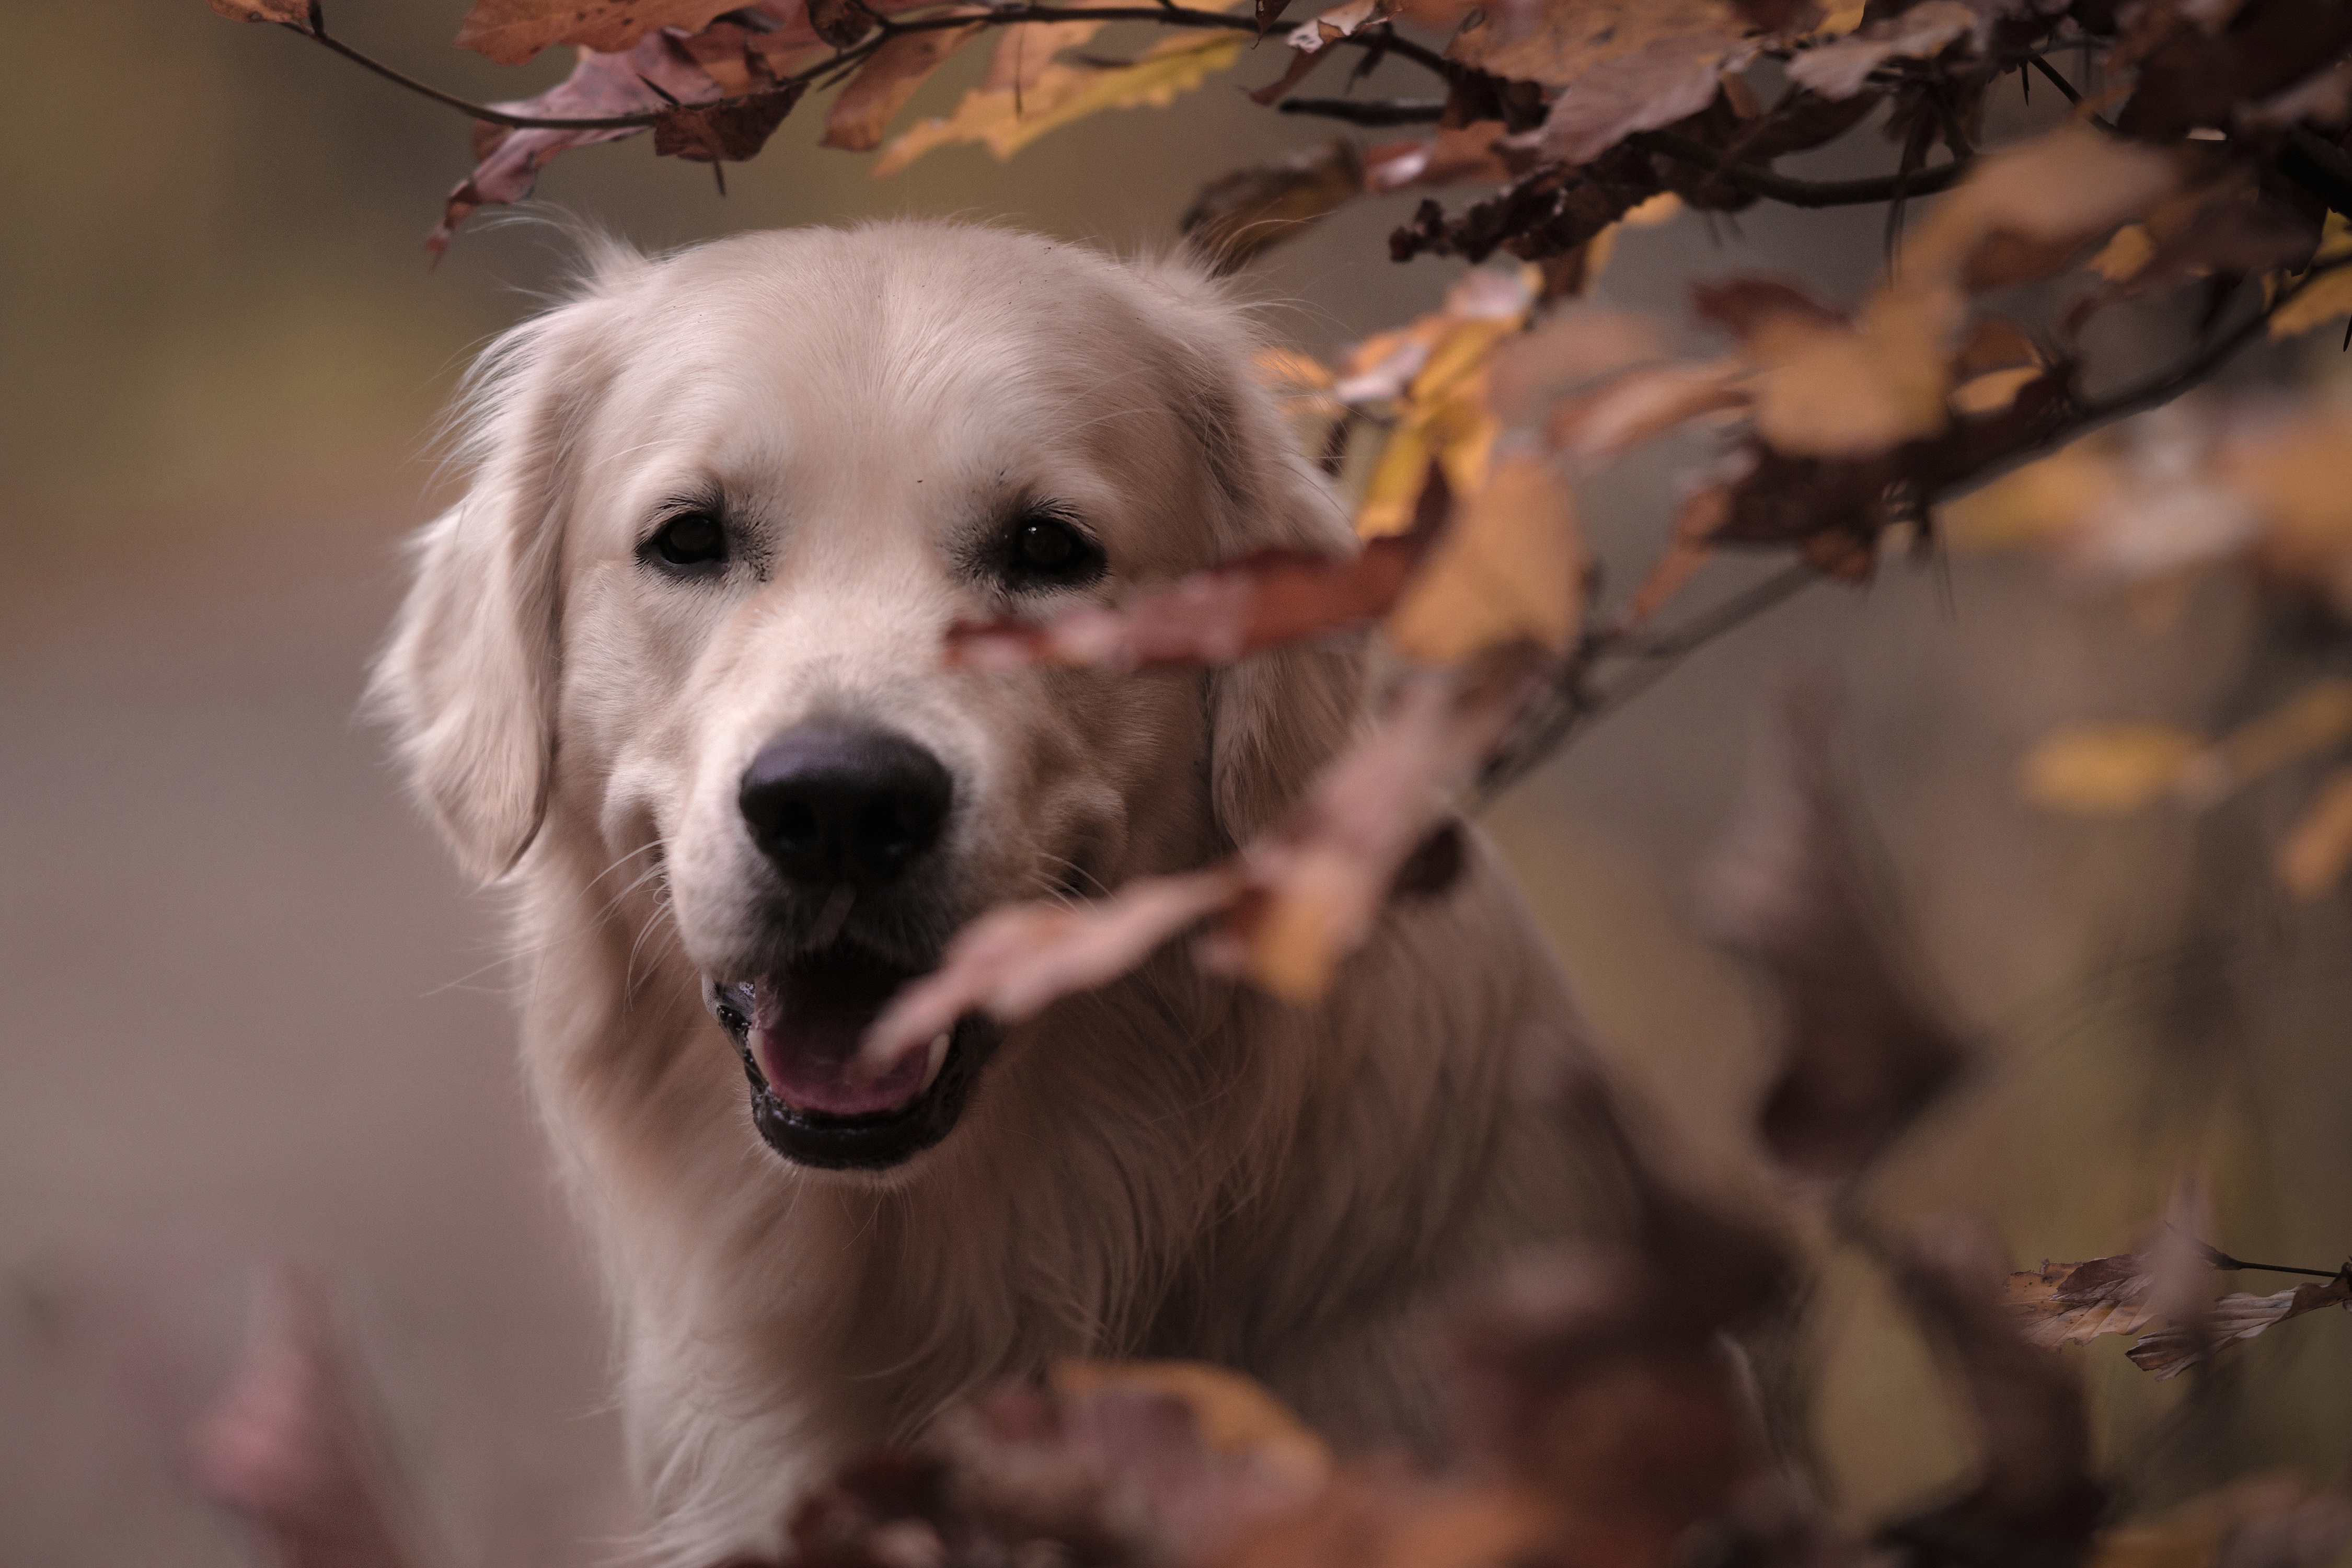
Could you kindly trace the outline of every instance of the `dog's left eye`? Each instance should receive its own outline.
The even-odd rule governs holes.
[[[1003,564],[1006,577],[1014,587],[1071,587],[1091,583],[1102,574],[1108,563],[1100,547],[1070,521],[1050,512],[1031,512],[1016,519],[1007,532]]]
[[[723,564],[727,558],[727,533],[721,520],[708,512],[697,510],[673,516],[640,547],[639,555],[649,563],[673,571],[687,572]]]

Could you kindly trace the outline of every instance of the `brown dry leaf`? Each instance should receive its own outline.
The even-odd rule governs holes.
[[[1921,0],[1898,15],[1873,23],[1862,31],[1823,46],[1801,51],[1789,63],[1788,80],[1830,100],[1846,100],[1864,90],[1870,74],[1890,58],[1928,59],[1963,40],[1980,52],[1996,17],[1993,13],[1958,0]]]
[[[681,105],[669,109],[654,126],[656,154],[710,163],[746,161],[757,154],[806,90],[805,83],[794,82],[744,97],[706,105]]]
[[[1498,460],[1484,487],[1463,501],[1426,565],[1406,587],[1387,621],[1388,637],[1404,657],[1434,665],[1458,662],[1487,649],[1524,639],[1557,653],[1571,647],[1580,625],[1586,558],[1572,493],[1547,457],[1535,451],[1515,451]]]
[[[984,144],[998,159],[1006,159],[1047,132],[1102,110],[1167,106],[1179,94],[1198,89],[1211,75],[1232,67],[1239,59],[1246,37],[1237,31],[1167,38],[1129,65],[1100,69],[1050,63],[1026,89],[981,87],[968,93],[950,117],[924,120],[887,143],[874,169],[877,178],[898,174],[923,153],[949,144]]]
[[[455,39],[457,47],[477,50],[499,65],[523,65],[551,45],[572,44],[604,54],[629,50],[663,27],[676,27],[695,33],[737,5],[740,0],[474,0]]]
[[[1749,401],[1743,368],[1734,361],[1700,363],[1682,363],[1637,368],[1589,393],[1556,403],[1545,427],[1553,449],[1589,470],[1614,462],[1642,444],[1700,418],[1746,407]]]
[[[308,29],[315,27],[317,0],[210,0],[212,7],[216,13],[231,20],[290,25]]]
[[[1923,1000],[1887,938],[1896,920],[1829,772],[1826,710],[1820,696],[1790,689],[1778,701],[1778,723],[1757,754],[1738,816],[1726,842],[1709,861],[1701,886],[1700,922],[1712,938],[1762,967],[1780,1005],[1780,1068],[1759,1112],[1762,1139],[1779,1163],[1805,1176],[1846,1179],[1866,1168],[1943,1092],[1965,1062],[1965,1050],[1948,1026]]]
[[[1684,501],[1672,526],[1668,545],[1631,595],[1618,628],[1628,633],[1647,624],[1663,606],[1682,591],[1715,554],[1714,538],[1729,516],[1730,492],[1725,484],[1701,486]]]
[[[1760,44],[1725,31],[1703,30],[1652,37],[1638,49],[1580,76],[1554,100],[1540,129],[1511,143],[1538,150],[1544,157],[1579,165],[1588,163],[1631,134],[1670,125],[1705,110],[1715,100],[1727,74],[1745,68],[1755,57]]]
[[[879,146],[888,125],[921,85],[946,58],[981,34],[980,26],[901,33],[884,41],[866,59],[842,91],[828,112],[821,145],[848,151],[868,151]]]
[[[2328,1306],[2352,1310],[2352,1264],[2327,1282],[2308,1281],[2271,1295],[2231,1293],[2213,1301],[2203,1335],[2168,1327],[2144,1335],[2127,1353],[2128,1359],[2158,1381],[2173,1378],[2229,1344],[2255,1338],[2278,1323]]]
[[[1534,81],[1554,89],[1566,89],[1607,67],[1616,73],[1655,43],[1700,38],[1715,40],[1718,55],[1727,54],[1752,31],[1746,18],[1726,0],[1538,0],[1538,4],[1489,7],[1455,37],[1446,52],[1450,59],[1507,79]]]
[[[1394,694],[1379,725],[1326,768],[1300,805],[1273,830],[1245,848],[1242,858],[1254,891],[1199,948],[1204,966],[1241,973],[1282,1000],[1304,1005],[1323,995],[1340,963],[1367,939],[1400,871],[1431,831],[1444,822],[1451,799],[1506,736],[1535,690],[1531,660],[1515,651],[1468,667],[1410,676]]]
[[[2324,781],[2282,843],[2274,861],[2278,882],[2296,900],[2308,902],[2323,896],[2341,883],[2347,865],[2352,865],[2352,766],[2336,770]]]
[[[1366,173],[1360,153],[1348,138],[1336,138],[1320,147],[1299,152],[1277,163],[1237,171],[1207,184],[1180,219],[1180,228],[1220,274],[1232,272],[1275,245],[1291,237],[1364,192]]]
[[[656,33],[622,54],[583,52],[565,80],[532,99],[491,105],[519,115],[551,118],[604,118],[705,103],[722,96],[718,83],[675,38]],[[521,201],[530,194],[539,170],[560,152],[634,136],[641,128],[591,130],[514,129],[477,121],[475,127],[476,169],[448,196],[442,223],[426,239],[427,249],[436,256],[445,251],[457,226],[480,205]]]
[[[1797,457],[1864,458],[1943,430],[1948,420],[1948,346],[1965,311],[1958,291],[1906,279],[1873,295],[1850,326],[1824,324],[1790,312],[1769,316],[1742,342],[1741,353],[1760,370],[1754,394],[1756,431],[1775,449]]]
[[[2145,721],[2107,721],[2066,726],[2044,737],[2020,763],[2020,786],[2025,799],[2045,809],[2080,815],[2120,815],[2136,811],[2176,791],[2189,765],[2206,749],[2204,738],[2171,724]]]
[[[1366,153],[1366,188],[1381,195],[1408,188],[1463,183],[1507,184],[1512,175],[1496,144],[1506,136],[1506,128],[1500,121],[1482,120],[1456,128],[1441,127],[1432,141],[1387,143]]]
[[[2004,1289],[2006,1303],[2026,1321],[2021,1332],[2032,1342],[2047,1348],[2088,1342],[2101,1335],[2136,1333],[2159,1315],[2149,1299],[2155,1285],[2154,1270],[2145,1258],[2135,1253],[2066,1264],[2044,1262],[2038,1269],[2009,1274]]]
[[[1237,899],[1246,885],[1237,868],[1223,866],[1187,875],[1137,879],[1104,900],[1076,906],[1050,903],[1003,904],[992,909],[957,933],[939,967],[902,991],[873,1026],[861,1047],[861,1059],[877,1075],[969,1013],[984,1012],[1006,1024],[1024,1021],[1064,995],[1102,985],[1139,965],[1168,940]]]
[[[1977,159],[1963,182],[1935,206],[1906,243],[1903,254],[1904,277],[1920,286],[1934,281],[1963,282],[1975,289],[2030,279],[2060,269],[2080,249],[2126,221],[2144,216],[2177,186],[2180,167],[2172,156],[2070,122],[2018,147]]]
[[[1319,1487],[1330,1478],[1334,1462],[1328,1445],[1264,1386],[1239,1373],[1202,1362],[1066,1360],[1055,1363],[1049,1372],[1049,1385],[1061,1395],[1082,1398],[1110,1388],[1140,1390],[1177,1398],[1191,1411],[1202,1441],[1214,1453],[1231,1458],[1246,1458],[1273,1471],[1304,1490]]]
[[[2071,1363],[2027,1342],[2000,1302],[2001,1261],[1999,1242],[1976,1223],[1950,1220],[1893,1244],[1878,1243],[1895,1281],[1965,1389],[1974,1418],[1979,1474],[1971,1489],[1951,1502],[1884,1530],[1883,1539],[1931,1551],[1942,1543],[1973,1541],[1982,1551],[2029,1555],[2054,1562],[2075,1562],[2088,1544],[2106,1502],[2105,1490],[2092,1478],[2090,1430],[2079,1380]]]
[[[1136,595],[1117,607],[1078,606],[1043,623],[1015,619],[956,625],[947,634],[948,663],[982,668],[1008,668],[1039,665],[1129,669],[1228,663],[1261,649],[1357,628],[1387,612],[1407,582],[1428,542],[1426,531],[1370,541],[1353,558],[1329,557],[1286,550],[1261,552]]]
[[[1531,430],[1543,424],[1546,408],[1555,400],[1587,392],[1638,367],[1659,365],[1667,359],[1664,334],[1654,320],[1638,312],[1586,303],[1556,305],[1529,331],[1503,343],[1494,355],[1488,399],[1498,418],[1514,428]]]

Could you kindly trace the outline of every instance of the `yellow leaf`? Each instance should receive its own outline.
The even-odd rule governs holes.
[[[1852,32],[1863,24],[1867,4],[1840,4],[1832,6],[1827,15],[1815,31],[1822,35],[1835,35]]]
[[[1433,664],[1456,663],[1490,647],[1525,639],[1560,652],[1573,642],[1580,622],[1585,554],[1572,494],[1547,458],[1538,452],[1516,451],[1498,462],[1485,486],[1456,507],[1447,531],[1389,616],[1391,640],[1406,657]]]
[[[1260,384],[1280,391],[1301,389],[1329,390],[1336,379],[1333,372],[1313,357],[1291,349],[1269,347],[1259,350],[1253,359],[1253,369]]]
[[[2330,678],[2317,680],[2275,710],[2239,727],[2200,757],[2181,782],[2185,790],[2200,804],[2209,804],[2281,766],[2330,750],[2352,737],[2352,679]]]
[[[1948,345],[1964,312],[1961,296],[1952,287],[1898,285],[1878,291],[1851,325],[1817,321],[1790,313],[1769,319],[1743,344],[1742,353],[1765,372],[1755,397],[1758,433],[1776,449],[1797,456],[1864,457],[1943,429],[1948,420]]]
[[[2141,224],[2131,224],[2118,230],[2101,251],[2085,264],[2088,268],[2111,282],[2124,282],[2137,275],[2155,256],[2155,244],[2147,227]]]
[[[1956,549],[1987,551],[2050,544],[2070,534],[2081,520],[2114,494],[2124,479],[2119,467],[2096,437],[2072,445],[1997,479],[1944,508],[1941,518],[1947,541]]]
[[[1106,1388],[1127,1388],[1174,1397],[1190,1408],[1203,1443],[1213,1452],[1231,1458],[1252,1458],[1286,1479],[1309,1487],[1319,1485],[1330,1473],[1333,1460],[1327,1444],[1269,1391],[1245,1375],[1203,1363],[1181,1361],[1112,1361],[1068,1360],[1055,1363],[1049,1378],[1055,1391],[1066,1395],[1083,1395]]]
[[[1302,847],[1287,867],[1279,888],[1266,897],[1248,934],[1245,964],[1246,976],[1274,997],[1296,1005],[1310,1005],[1327,994],[1339,963],[1360,940],[1360,910],[1379,905],[1383,891],[1360,857],[1331,845],[1316,844]]]
[[[1663,226],[1680,215],[1684,208],[1682,198],[1675,193],[1667,191],[1647,198],[1624,213],[1618,221],[1624,226],[1633,227],[1652,227]]]
[[[877,177],[897,174],[922,154],[944,144],[983,143],[1000,159],[1007,159],[1045,133],[1105,110],[1167,106],[1178,94],[1198,89],[1209,76],[1234,65],[1248,36],[1237,30],[1168,39],[1130,65],[1103,70],[1052,64],[1040,73],[1034,87],[1017,94],[1012,88],[969,91],[950,118],[924,120],[888,143],[876,165]]]
[[[2294,336],[2352,314],[2352,267],[2341,267],[2309,281],[2271,316],[2268,331],[2273,340]]]
[[[2117,721],[2068,726],[2042,739],[2021,764],[2021,785],[2026,799],[2046,809],[2082,815],[2118,815],[2135,811],[2170,791],[2202,748],[2200,738],[2179,727],[2157,722]]]
[[[1970,415],[1990,414],[2011,406],[2020,390],[2044,374],[2039,365],[2022,365],[1988,372],[1974,377],[1952,390],[1951,404],[1957,412]]]
[[[2328,892],[2342,879],[2347,864],[2352,864],[2352,766],[2337,770],[2326,780],[2280,847],[2274,864],[2279,883],[2298,900],[2310,901]]]

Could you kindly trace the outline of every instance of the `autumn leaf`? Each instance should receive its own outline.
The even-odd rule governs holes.
[[[1329,1446],[1260,1384],[1226,1368],[1192,1361],[1108,1361],[1066,1360],[1053,1365],[1048,1384],[1059,1394],[1084,1399],[1108,1389],[1139,1390],[1174,1398],[1187,1407],[1204,1444],[1215,1454],[1260,1465],[1303,1489],[1318,1488],[1329,1478],[1334,1463]]]
[[[1222,928],[1202,940],[1199,955],[1206,966],[1244,975],[1272,994],[1301,1005],[1321,998],[1343,961],[1367,939],[1400,871],[1450,808],[1450,798],[1500,743],[1534,694],[1532,663],[1515,651],[1468,667],[1410,676],[1392,695],[1379,725],[1328,765],[1297,809],[1242,852],[1252,890]]]
[[[975,26],[901,33],[882,42],[853,76],[829,110],[820,145],[848,151],[868,151],[880,145],[888,125],[921,85],[946,58],[977,37],[982,29]]]
[[[476,50],[500,66],[523,65],[552,44],[572,44],[604,54],[629,51],[665,26],[697,32],[736,5],[739,0],[475,0],[460,25],[456,46]]]
[[[806,90],[804,84],[796,82],[709,105],[679,105],[667,110],[654,126],[656,154],[707,163],[746,161],[757,154]]]
[[[1241,32],[1172,37],[1152,47],[1132,65],[1100,69],[1052,64],[1025,89],[981,87],[967,94],[951,117],[921,121],[887,145],[874,170],[877,177],[898,174],[922,154],[941,146],[963,143],[984,144],[997,158],[1007,159],[1042,135],[1102,110],[1163,106],[1237,62],[1246,39]]]
[[[656,33],[621,54],[584,52],[565,80],[532,99],[491,106],[520,116],[588,119],[669,110],[677,106],[706,103],[721,96],[719,86],[676,39]],[[504,127],[477,121],[475,137],[476,168],[447,197],[442,224],[427,237],[427,249],[436,256],[445,251],[457,225],[480,205],[521,201],[530,195],[540,168],[562,151],[635,136],[640,128],[564,130]]]
[[[1237,899],[1246,883],[1235,868],[1221,867],[1185,876],[1139,879],[1106,899],[1085,904],[1025,903],[999,905],[966,926],[950,942],[939,967],[904,990],[873,1025],[860,1051],[863,1061],[877,1075],[969,1013],[983,1012],[1004,1023],[1024,1022],[1064,995],[1102,985],[1133,969],[1175,935]]]
[[[1296,153],[1277,163],[1238,171],[1208,184],[1179,220],[1180,228],[1221,273],[1234,271],[1271,247],[1291,237],[1364,192],[1365,172],[1361,156],[1352,142],[1337,137],[1323,146]]]
[[[2230,1344],[2255,1338],[2278,1323],[2328,1306],[2352,1310],[2352,1263],[2326,1282],[2307,1281],[2274,1294],[2231,1293],[2213,1302],[2200,1333],[2169,1327],[2147,1333],[2126,1353],[2129,1360],[2159,1381],[2174,1377]]]
[[[1558,653],[1570,647],[1580,625],[1586,559],[1572,492],[1547,457],[1538,451],[1515,450],[1498,460],[1484,486],[1456,507],[1452,523],[1388,617],[1388,638],[1404,656],[1428,663],[1456,663],[1486,649],[1523,639]]]
[[[2272,293],[2297,285],[2294,293],[2272,313],[2267,331],[2274,340],[2298,335],[2352,313],[2352,223],[2342,213],[2330,210],[2311,266],[2333,268],[2316,276],[2282,277],[2269,282]]]
[[[310,30],[317,26],[317,0],[210,0],[211,6],[219,15],[232,20],[289,25]]]
[[[1864,90],[1870,74],[1891,58],[1928,59],[1963,40],[1980,51],[1995,17],[1961,0],[1922,0],[1901,12],[1824,46],[1801,51],[1789,63],[1788,79],[1829,100],[1848,99]]]
[[[2057,1562],[2075,1561],[2088,1543],[2106,1503],[2105,1489],[2092,1477],[2090,1429],[2079,1380],[2070,1363],[2026,1342],[2000,1299],[2001,1265],[1998,1243],[1978,1224],[1955,1218],[1895,1241],[1874,1243],[1907,1303],[1932,1338],[1965,1394],[1976,1430],[1979,1474],[1968,1489],[1950,1501],[1884,1529],[1882,1540],[1939,1554],[1946,1543],[1975,1542],[1980,1551],[2012,1552]]]
[[[2180,167],[2170,155],[2070,122],[2017,147],[1976,159],[1966,178],[1937,205],[1905,243],[1903,259],[1906,278],[1957,281],[1975,289],[2026,280],[2059,270],[2087,244],[2152,208],[2177,186]]]
[[[2020,785],[2025,799],[2046,809],[2081,815],[2117,815],[2136,811],[2173,792],[2189,764],[2204,748],[2204,738],[2172,724],[2139,721],[2104,721],[2066,726],[2043,738],[2020,764]]]
[[[1231,662],[1260,649],[1362,626],[1392,605],[1427,545],[1428,534],[1417,532],[1369,542],[1354,557],[1336,558],[1282,550],[1260,552],[1187,576],[1165,587],[1143,591],[1115,608],[1078,606],[1043,623],[1017,620],[958,625],[947,634],[947,662],[983,668],[1003,668],[1041,664],[1129,669]]]
[[[1965,1051],[1948,1026],[1921,1000],[1886,939],[1894,919],[1864,858],[1850,815],[1828,777],[1826,714],[1818,696],[1790,690],[1780,701],[1778,725],[1752,765],[1748,786],[1732,832],[1705,869],[1699,922],[1708,935],[1762,967],[1780,1003],[1780,1068],[1760,1111],[1761,1136],[1777,1160],[1804,1176],[1846,1179],[1866,1167],[1939,1096],[1965,1062]]]
[[[1737,7],[1721,0],[1540,0],[1532,5],[1488,8],[1456,36],[1446,51],[1451,60],[1507,79],[1534,81],[1552,89],[1568,89],[1607,68],[1612,74],[1643,78],[1641,60],[1652,46],[1694,40],[1697,49],[1715,48],[1719,60],[1753,31]],[[1679,85],[1679,59],[1665,65],[1664,74],[1672,85]]]

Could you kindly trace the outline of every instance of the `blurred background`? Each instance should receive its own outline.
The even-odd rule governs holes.
[[[353,713],[364,662],[400,588],[399,537],[448,499],[427,432],[469,355],[561,278],[563,247],[546,226],[474,222],[435,271],[420,242],[467,163],[466,122],[280,32],[220,21],[198,0],[84,0],[12,15],[21,68],[0,108],[9,238],[0,253],[0,1564],[247,1563],[252,1543],[182,1479],[181,1432],[234,1361],[257,1262],[296,1259],[330,1282],[431,1538],[453,1564],[590,1563],[628,1526],[592,1278],[546,1173],[513,1064],[494,898],[464,888]],[[1769,1195],[1748,1131],[1771,1020],[1751,979],[1690,932],[1691,872],[1725,827],[1776,675],[1808,675],[1842,693],[1838,757],[1896,870],[1911,940],[1988,1063],[1880,1176],[1878,1201],[1896,1219],[1964,1206],[1990,1215],[2021,1266],[2132,1247],[2184,1167],[2210,1173],[2222,1245],[2243,1257],[2330,1268],[2352,1247],[2352,943],[2344,899],[2295,910],[2269,888],[2265,848],[2310,780],[2289,773],[2216,814],[2084,823],[2034,815],[2011,783],[2020,752],[2062,720],[2144,716],[2211,726],[2259,710],[2294,665],[2240,587],[2212,582],[2168,618],[2073,592],[2038,566],[1964,560],[1890,566],[1865,590],[1822,586],[1709,648],[1501,802],[1490,815],[1635,1092],[1694,1173],[1755,1199]],[[1202,182],[1332,132],[1254,108],[1235,90],[1277,74],[1271,52],[1167,110],[1104,114],[1000,164],[973,148],[936,153],[886,184],[865,157],[816,150],[822,104],[805,105],[720,199],[706,169],[656,160],[645,138],[560,157],[539,194],[652,248],[752,227],[895,214],[965,214],[1124,248],[1163,246]],[[2104,1446],[2157,1503],[2244,1469],[2339,1470],[2352,1453],[2352,1327],[2331,1312],[2283,1326],[2205,1380],[2151,1384],[2110,1338],[2084,1351]],[[1966,1443],[1927,1352],[1866,1271],[1832,1255],[1808,1348],[1821,1372],[1812,1435],[1841,1507],[1865,1520],[1960,1475]],[[1758,209],[1627,233],[1599,294],[1678,318],[1692,279],[1731,271],[1789,270],[1850,301],[1880,269],[1884,211]],[[1263,260],[1246,278],[1282,338],[1319,356],[1433,306],[1458,264],[1386,260],[1406,197],[1361,202]],[[331,19],[350,40],[460,94],[519,98],[562,74],[560,58],[506,73],[449,46],[463,4],[346,0]],[[1621,588],[1656,546],[1696,443],[1645,455],[1592,496],[1600,552]],[[2182,342],[2180,323],[2150,307],[2100,345],[2127,373]],[[975,49],[927,88],[912,112],[942,112],[982,66]],[[1884,150],[1865,142],[1798,172],[1864,173]],[[1685,610],[1751,579],[1738,562],[1711,569]],[[2267,373],[2340,374],[2320,350]]]

